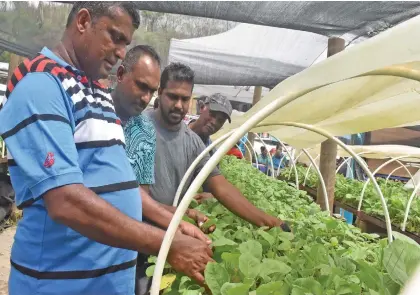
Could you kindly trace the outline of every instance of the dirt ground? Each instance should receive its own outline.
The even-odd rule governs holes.
[[[0,295],[8,295],[8,290],[7,286],[10,269],[10,257],[11,247],[13,242],[13,238],[17,227],[11,227],[0,233]]]

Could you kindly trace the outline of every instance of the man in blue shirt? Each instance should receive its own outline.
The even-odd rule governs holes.
[[[260,150],[262,154],[258,155],[258,164],[260,165],[259,169],[263,172],[266,173],[268,168],[271,167],[271,163],[268,156],[268,152],[265,146],[261,146]]]
[[[80,294],[123,295],[134,295],[134,278],[137,253],[157,254],[164,236],[163,231],[142,222],[141,200],[137,182],[126,156],[124,148],[125,142],[120,118],[116,116],[113,102],[110,96],[97,80],[106,76],[119,59],[124,59],[126,49],[139,22],[138,11],[128,2],[76,2],[70,13],[62,41],[51,51],[45,47],[35,59],[25,61],[16,69],[8,84],[6,103],[0,113],[0,132],[7,145],[9,169],[18,207],[23,208],[23,217],[18,226],[11,255],[11,272],[9,282],[9,295],[55,294],[68,295]],[[167,260],[174,268],[198,280],[204,279],[201,273],[212,254],[206,243],[177,232]]]

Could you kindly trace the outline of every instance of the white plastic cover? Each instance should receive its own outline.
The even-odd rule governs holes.
[[[348,145],[356,154],[360,154],[360,157],[372,159],[389,159],[395,157],[405,156],[409,157],[400,159],[401,162],[413,163],[420,163],[420,148],[400,145],[373,145],[369,146],[361,145]],[[314,158],[320,154],[320,145],[307,149],[308,153]],[[337,157],[349,157],[350,155],[346,151],[339,147],[338,146],[337,153]],[[307,162],[306,156],[302,155],[302,161]],[[296,153],[299,154],[301,150],[299,148]]]
[[[284,100],[286,97],[301,91],[319,88],[295,99],[283,107],[275,111],[260,123],[265,124],[271,124],[271,127],[254,128],[253,132],[269,132],[281,140],[299,148],[313,146],[325,140],[323,136],[302,129],[290,127],[280,127],[275,125],[282,122],[298,122],[315,125],[324,129],[336,136],[370,131],[397,126],[409,126],[416,125],[420,120],[420,83],[415,79],[420,79],[420,39],[416,37],[420,22],[420,17],[416,17],[346,50],[311,67],[285,80],[278,85],[248,112],[242,116],[233,118],[232,124],[228,124],[214,136],[216,137],[239,126],[269,104],[275,100]],[[371,72],[376,70],[388,70],[380,75]],[[397,74],[405,75],[409,78],[394,76]]]
[[[169,62],[179,62],[189,65],[195,72],[195,82],[199,84],[226,85],[252,85],[272,87],[281,81],[299,72],[312,65],[325,51],[327,47],[328,37],[317,34],[302,31],[246,24],[241,24],[230,30],[217,35],[199,38],[180,40],[172,39],[169,52]]]

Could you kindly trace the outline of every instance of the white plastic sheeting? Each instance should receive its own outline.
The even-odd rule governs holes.
[[[271,87],[283,80],[303,70],[313,64],[325,51],[327,47],[328,37],[312,33],[287,29],[245,24],[241,24],[228,31],[214,36],[181,40],[172,39],[169,52],[169,62],[179,62],[189,65],[195,72],[195,81],[199,84],[228,85],[255,85]]]
[[[375,159],[389,159],[395,157],[404,156],[408,157],[400,160],[401,162],[414,163],[420,163],[420,148],[400,145],[373,145],[369,146],[359,145],[348,145],[355,153],[360,154],[360,156],[364,158]],[[320,145],[316,146],[308,149],[309,154],[314,158],[320,154]],[[348,157],[350,156],[346,151],[339,147],[337,149],[337,157]],[[301,156],[302,160],[306,162],[305,156]],[[299,154],[301,150],[299,148],[295,153]]]
[[[268,132],[280,139],[298,148],[313,146],[325,140],[322,136],[294,127],[279,127],[274,124],[289,121],[310,124],[320,127],[336,136],[359,133],[397,126],[413,126],[420,120],[420,113],[418,109],[420,102],[420,84],[416,79],[420,79],[420,40],[417,36],[417,32],[420,25],[420,17],[416,17],[310,67],[299,73],[285,80],[278,85],[257,104],[243,116],[234,118],[232,124],[228,124],[213,137],[217,137],[226,132],[239,126],[273,101],[285,99],[291,95],[305,91],[310,91],[306,94],[298,97],[264,119],[261,124],[273,125],[269,127],[254,128],[253,132]]]

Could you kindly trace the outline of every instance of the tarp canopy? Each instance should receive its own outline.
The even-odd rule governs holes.
[[[217,35],[206,37],[180,40],[172,39],[169,52],[169,62],[179,62],[189,65],[195,72],[195,82],[201,84],[226,85],[253,85],[273,87],[283,80],[297,73],[310,66],[324,54],[326,58],[328,37],[321,35],[302,31],[246,24],[241,24],[230,30]]]
[[[193,96],[198,97],[204,95],[209,96],[215,93],[220,93],[228,98],[232,102],[238,102],[251,105],[253,100],[254,87],[236,87],[232,86],[210,85],[205,85],[195,84],[193,90]],[[269,93],[269,89],[263,87],[262,92],[262,97]]]
[[[272,125],[268,127],[253,128],[253,132],[268,132],[283,141],[297,148],[310,147],[322,142],[325,138],[312,132],[293,127],[281,127],[275,125],[282,122],[297,122],[315,125],[327,131],[336,136],[366,132],[390,127],[419,125],[420,115],[418,108],[420,101],[420,83],[415,79],[420,79],[420,39],[416,37],[417,31],[420,26],[420,17],[416,17],[325,60],[285,80],[278,85],[243,116],[233,118],[232,123],[227,125],[213,137],[217,137],[222,134],[239,126],[275,101],[284,100],[291,95],[305,91],[310,91],[306,94],[298,97],[263,119],[260,123]]]
[[[392,26],[420,14],[420,3],[404,1],[381,2],[367,1],[329,2],[307,1],[286,1],[282,2],[270,1],[261,2],[253,1],[247,2],[219,1],[136,1],[135,5],[140,9],[153,11],[221,19],[239,22],[305,31],[327,36],[338,36],[348,39],[354,39],[360,37],[369,37]],[[42,11],[34,14],[21,12],[17,14],[14,8],[0,12],[0,49],[5,50],[25,56],[31,56],[40,50],[43,45],[51,45],[57,42],[61,36],[60,32],[64,27],[67,15],[56,14],[50,15],[43,15]],[[5,1],[0,3],[2,7],[10,7],[10,2]],[[2,17],[14,13],[13,19]],[[46,22],[56,25],[48,26],[42,25]],[[35,32],[28,30],[36,28]]]
[[[201,2],[197,3],[181,2],[175,6],[170,2],[138,3],[139,8],[219,18],[246,22],[260,25],[241,24],[229,31],[213,36],[183,40],[171,39],[168,62],[180,62],[188,65],[196,72],[196,82],[202,84],[225,85],[257,85],[271,87],[317,62],[326,58],[328,36],[339,36],[346,41],[346,46],[356,44],[382,31],[418,14],[420,4],[412,2],[388,2],[351,1],[347,2]]]
[[[140,10],[145,10],[221,19],[239,22],[311,32],[327,36],[342,36],[347,34],[356,36],[371,36],[392,26],[420,14],[420,2],[394,1],[294,1],[186,1],[142,1],[135,3]]]

